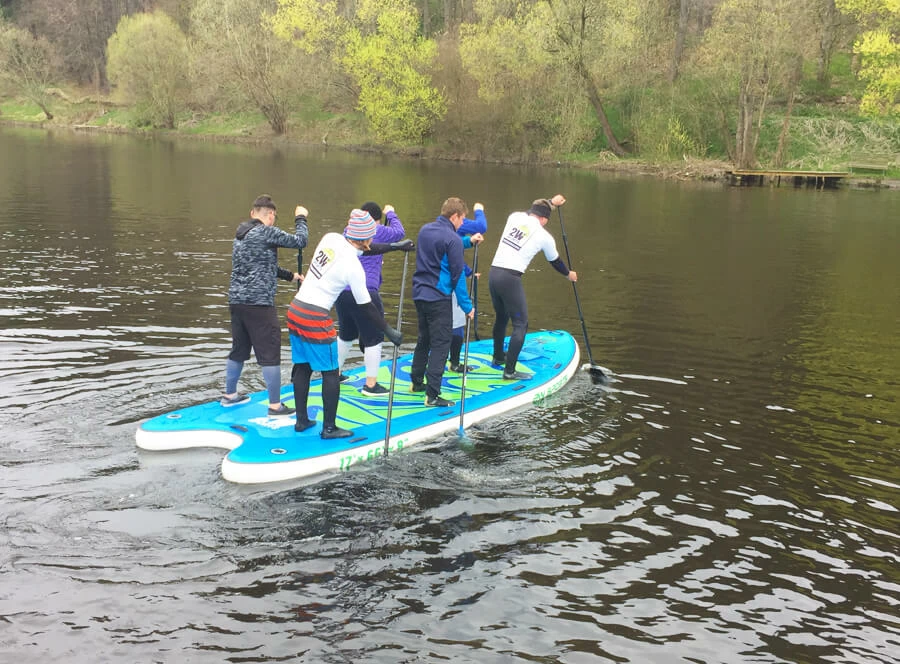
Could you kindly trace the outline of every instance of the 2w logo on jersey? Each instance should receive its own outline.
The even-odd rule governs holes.
[[[531,234],[529,229],[516,226],[513,226],[506,235],[502,238],[501,242],[518,251],[525,245],[530,238]]]

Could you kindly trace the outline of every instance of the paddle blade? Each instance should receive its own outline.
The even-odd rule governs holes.
[[[600,384],[605,385],[609,383],[611,372],[607,369],[595,364],[587,364],[582,365],[581,369],[587,371],[593,384],[598,385]]]
[[[468,436],[465,432],[461,427],[458,432],[458,443],[461,449],[468,450],[474,449],[475,444],[473,439]]]
[[[589,374],[591,378],[593,384],[600,384],[604,385],[608,384],[609,380],[608,376],[600,369],[595,367],[591,367]]]

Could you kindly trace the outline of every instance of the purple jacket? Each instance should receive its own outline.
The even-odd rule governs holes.
[[[399,241],[405,237],[405,230],[401,221],[394,211],[390,211],[385,214],[386,225],[379,224],[376,228],[376,232],[372,243],[391,243]],[[373,256],[361,256],[359,260],[365,270],[367,289],[378,291],[382,282],[382,274],[383,254]]]

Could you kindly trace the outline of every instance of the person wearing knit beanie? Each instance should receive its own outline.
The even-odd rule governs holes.
[[[350,240],[365,241],[370,240],[375,236],[377,225],[369,212],[359,209],[352,210],[343,235]]]
[[[552,211],[565,203],[565,199],[560,193],[549,199],[544,198],[536,199],[527,212],[515,212],[510,215],[503,230],[500,243],[492,261],[489,277],[489,289],[495,313],[495,321],[493,327],[493,365],[504,367],[503,380],[529,380],[533,375],[516,370],[518,357],[523,345],[528,326],[527,305],[522,281],[522,277],[534,256],[541,250],[554,269],[573,282],[578,281],[576,272],[569,269],[561,259],[553,237],[544,227],[548,222]],[[503,346],[507,325],[511,320],[512,329],[505,354]]]
[[[377,378],[382,356],[384,334],[372,324],[369,317],[363,314],[349,290],[344,290],[335,303],[338,320],[338,360],[341,382],[348,380],[349,376],[343,373],[342,369],[356,340],[363,355],[365,367],[365,383],[358,388],[365,397],[387,397],[389,390],[378,383]],[[366,201],[356,212],[367,212],[376,223],[373,244],[399,243],[405,239],[405,230],[392,205],[387,204],[383,207],[372,201]],[[367,289],[376,308],[383,314],[384,308],[380,294],[384,256],[365,254],[359,258],[365,273]],[[377,224],[383,218],[385,223]]]

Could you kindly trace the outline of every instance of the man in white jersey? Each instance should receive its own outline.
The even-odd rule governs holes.
[[[523,345],[528,323],[526,298],[522,282],[522,276],[535,255],[540,251],[557,271],[573,282],[577,281],[577,273],[568,268],[560,258],[554,238],[545,228],[553,209],[564,204],[566,199],[559,193],[550,200],[544,199],[535,200],[528,212],[515,212],[510,215],[503,230],[499,245],[492,262],[489,277],[489,289],[496,317],[493,329],[493,364],[504,366],[503,380],[529,380],[533,375],[516,370],[518,356]],[[512,330],[507,351],[504,356],[503,345],[507,324],[512,319]]]
[[[315,249],[302,285],[290,305],[287,315],[293,362],[292,379],[297,417],[295,428],[298,432],[311,428],[316,422],[308,418],[307,403],[312,371],[320,371],[322,375],[323,426],[320,435],[326,439],[349,437],[353,432],[336,426],[336,418],[340,392],[337,335],[330,311],[341,292],[349,286],[361,313],[368,316],[373,325],[398,347],[401,342],[401,334],[386,323],[383,316],[373,303],[366,285],[365,273],[358,256],[369,249],[376,230],[376,223],[367,211],[354,209],[343,234],[326,233]]]

